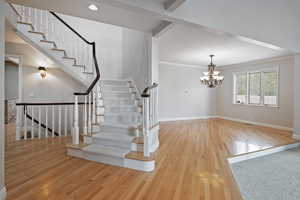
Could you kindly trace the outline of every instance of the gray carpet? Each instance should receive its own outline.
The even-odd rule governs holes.
[[[297,148],[289,150],[269,155],[240,162],[232,164],[231,166],[235,179],[239,186],[242,195],[245,200],[300,200],[300,148]]]

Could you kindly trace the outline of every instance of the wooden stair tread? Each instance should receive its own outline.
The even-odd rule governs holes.
[[[138,137],[134,139],[133,143],[138,144],[144,144],[144,142],[143,138],[138,138]]]
[[[153,155],[151,153],[150,157],[145,157],[143,153],[144,152],[140,152],[132,151],[127,154],[125,156],[126,159],[138,160],[143,161],[153,161],[155,160]]]
[[[44,36],[44,33],[35,31],[27,31],[30,33],[39,34]]]
[[[65,52],[65,50],[56,48],[52,48],[51,50],[56,51],[60,51]]]
[[[76,60],[76,58],[75,58],[64,56],[63,59],[65,59]]]
[[[49,43],[55,44],[55,42],[53,41],[44,40],[40,40],[40,42]]]

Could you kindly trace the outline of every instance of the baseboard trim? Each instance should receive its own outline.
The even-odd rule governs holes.
[[[299,147],[300,145],[300,143],[298,142],[296,143],[294,143],[281,146],[273,147],[266,149],[261,150],[249,153],[244,154],[231,157],[227,158],[228,162],[231,164],[247,160],[264,156],[280,152],[295,148]]]
[[[216,118],[227,120],[243,123],[244,123],[260,126],[266,127],[282,130],[289,131],[293,131],[293,128],[282,126],[276,125],[265,123],[258,122],[245,120],[234,118],[222,116],[216,116]]]
[[[299,134],[295,134],[294,132],[293,136],[293,140],[294,139],[300,140],[300,135]]]
[[[209,119],[216,118],[216,116],[195,116],[193,117],[184,117],[168,118],[162,118],[158,120],[161,122],[176,121],[182,121],[189,120],[204,119]]]
[[[3,187],[0,191],[0,200],[5,200],[6,199],[7,191],[5,187]]]

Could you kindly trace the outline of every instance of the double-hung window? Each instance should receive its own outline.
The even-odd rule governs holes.
[[[234,76],[234,96],[233,98],[234,104],[254,105],[263,106],[279,106],[278,100],[279,78],[279,71],[276,67],[271,69],[268,69],[256,71],[243,72],[235,73]]]

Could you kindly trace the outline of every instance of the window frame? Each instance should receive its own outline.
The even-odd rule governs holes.
[[[273,67],[271,68],[266,68],[259,70],[244,71],[236,72],[233,73],[233,99],[233,104],[236,105],[255,106],[258,107],[266,107],[279,108],[280,103],[279,101],[280,77],[279,72],[280,74],[279,67]],[[276,105],[270,104],[265,104],[265,99],[263,83],[264,79],[264,73],[266,73],[267,72],[276,72],[276,83],[277,81],[276,88]],[[254,74],[252,73],[260,73],[260,104],[250,103],[250,74]],[[237,78],[236,80],[238,74],[246,74],[247,80],[247,86],[246,103],[238,103],[236,102],[237,98]]]

